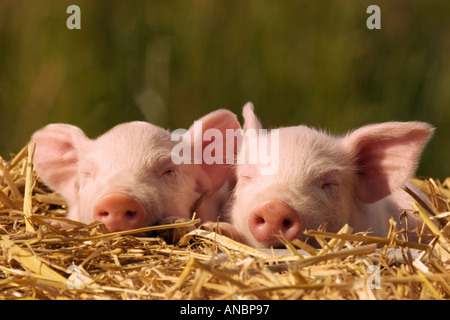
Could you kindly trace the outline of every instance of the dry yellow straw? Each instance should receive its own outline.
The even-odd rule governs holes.
[[[416,185],[429,200],[431,213],[417,207],[418,218],[436,237],[429,243],[402,242],[398,236],[402,231],[392,224],[391,236],[385,238],[356,234],[346,227],[337,233],[330,233],[323,230],[306,232],[309,240],[313,236],[323,247],[315,249],[299,240],[284,241],[287,249],[260,250],[232,240],[222,235],[206,230],[196,229],[183,236],[179,242],[167,243],[161,235],[161,230],[179,228],[190,230],[201,221],[192,217],[192,221],[110,233],[100,223],[84,224],[66,219],[67,207],[56,194],[50,192],[32,169],[33,146],[29,143],[9,162],[0,158],[0,299],[258,299],[450,299],[450,255],[448,251],[450,220],[450,178],[442,184],[437,180],[421,180]],[[379,275],[381,288],[368,288],[368,281]],[[146,237],[135,234],[150,231],[158,233],[158,237]],[[54,227],[59,223],[61,228]]]
[[[6,248],[8,255],[13,259],[20,263],[23,268],[35,274],[44,277],[39,280],[46,282],[51,282],[51,286],[56,284],[60,287],[66,287],[67,279],[49,267],[37,256],[31,252],[21,248],[12,241],[6,236],[2,236],[0,243],[2,247]]]
[[[31,223],[32,209],[32,201],[33,179],[33,159],[35,148],[35,144],[29,142],[28,147],[28,155],[27,164],[26,177],[25,192],[24,197],[23,212],[25,217],[26,229],[27,232],[34,232],[35,230],[33,224]]]

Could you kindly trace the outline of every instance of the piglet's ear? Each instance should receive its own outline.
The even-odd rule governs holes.
[[[262,125],[257,117],[254,112],[254,106],[251,102],[247,102],[243,108],[242,114],[244,119],[244,123],[243,127],[244,131],[243,141],[239,146],[238,163],[242,164],[237,167],[237,173],[240,177],[241,175],[250,176],[254,176],[257,171],[257,165],[251,164],[250,158],[253,157],[257,158],[257,149],[252,149],[251,151],[251,146],[258,146],[258,141],[261,128],[262,130]]]
[[[34,165],[37,172],[46,184],[62,195],[69,203],[73,203],[76,199],[78,172],[78,167],[80,156],[84,153],[88,146],[92,141],[86,137],[82,130],[74,126],[63,124],[51,124],[33,134],[31,141],[36,144],[34,159]]]
[[[244,127],[244,131],[248,130],[249,129],[253,129],[257,131],[262,128],[261,124],[259,120],[256,116],[254,112],[254,108],[253,103],[249,102],[243,107]]]
[[[237,152],[237,139],[236,135],[240,135],[241,127],[236,115],[228,110],[220,109],[206,115],[195,122],[193,126],[186,133],[191,135],[192,151],[192,156],[195,157],[202,155],[202,159],[194,159],[193,163],[201,164],[203,170],[209,178],[203,183],[202,188],[211,190],[207,196],[211,196],[226,182],[234,179],[233,166]]]
[[[420,155],[425,145],[432,135],[434,130],[429,124],[417,122],[387,122],[384,123],[366,126],[359,129],[350,134],[343,139],[344,146],[347,148],[355,159],[359,169],[358,176],[359,180],[355,190],[357,196],[361,200],[367,203],[371,203],[380,200],[402,186],[415,172]]]

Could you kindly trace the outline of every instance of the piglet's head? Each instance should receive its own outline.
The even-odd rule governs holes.
[[[34,163],[36,170],[46,184],[62,195],[69,205],[69,218],[87,223],[94,221],[103,221],[110,231],[125,230],[154,225],[169,217],[190,218],[193,204],[205,191],[209,190],[207,198],[197,210],[197,215],[203,219],[212,219],[218,210],[216,202],[209,201],[223,185],[232,179],[232,172],[226,165],[204,164],[174,164],[170,155],[177,142],[171,141],[171,132],[145,122],[131,122],[118,125],[96,139],[90,139],[77,127],[64,124],[51,124],[33,134],[32,140],[36,145]],[[240,126],[234,114],[226,110],[218,110],[200,119],[204,130],[212,129],[223,130]],[[204,149],[209,143],[200,143]],[[196,138],[192,136],[191,143],[196,142]],[[212,174],[218,179],[211,179]]]
[[[281,246],[279,235],[281,231],[287,240],[304,239],[303,231],[307,229],[316,229],[321,225],[326,225],[327,230],[336,232],[346,223],[352,224],[359,218],[354,216],[362,213],[364,206],[381,200],[402,186],[408,178],[414,174],[421,151],[432,134],[433,128],[426,123],[414,122],[389,122],[365,126],[350,133],[343,137],[335,137],[305,126],[285,127],[264,132],[259,121],[254,114],[252,104],[247,104],[244,108],[244,131],[253,130],[259,133],[255,136],[245,134],[246,138],[239,152],[239,158],[247,161],[237,165],[237,182],[231,212],[232,225],[240,232],[250,245],[260,247]],[[278,170],[273,174],[261,174],[261,162],[250,163],[251,145],[263,146],[267,143],[279,152],[277,159]],[[275,131],[279,138],[271,139]]]

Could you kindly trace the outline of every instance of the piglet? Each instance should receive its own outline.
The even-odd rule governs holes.
[[[278,236],[281,230],[287,240],[299,239],[305,240],[304,230],[317,228],[322,225],[326,226],[327,231],[336,232],[345,224],[349,224],[356,231],[371,231],[373,235],[385,235],[389,229],[389,216],[398,219],[403,208],[410,208],[413,201],[401,187],[415,171],[419,156],[425,145],[432,135],[433,129],[429,124],[418,122],[389,122],[364,126],[342,137],[335,137],[305,126],[285,127],[268,131],[262,130],[261,125],[254,113],[252,104],[248,103],[243,109],[245,138],[239,152],[237,170],[237,182],[230,211],[231,224],[242,236],[248,244],[257,247],[281,246],[281,242]],[[410,216],[408,220],[411,228],[416,226],[414,217]],[[256,151],[260,157],[252,162]]]
[[[208,114],[196,122],[195,131],[193,126],[182,134],[176,140],[171,132],[146,122],[131,122],[118,125],[94,140],[89,139],[82,130],[75,126],[64,124],[51,124],[33,134],[32,140],[36,145],[34,161],[35,169],[45,183],[65,198],[69,206],[68,219],[89,223],[95,221],[103,222],[111,232],[155,225],[169,218],[178,218],[191,219],[193,207],[206,191],[206,195],[195,213],[203,222],[216,220],[221,207],[234,183],[234,172],[226,161],[208,164],[203,161],[197,163],[188,161],[175,164],[173,160],[183,154],[172,154],[175,146],[188,143],[188,148],[203,150],[212,142],[203,140],[203,132],[211,128],[222,133],[227,129],[239,129],[240,125],[235,114],[227,110],[221,109]]]

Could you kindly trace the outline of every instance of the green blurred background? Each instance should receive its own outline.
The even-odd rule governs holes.
[[[109,1],[0,0],[0,154],[5,158],[21,149],[34,131],[50,122],[63,122],[77,125],[93,138],[118,123],[137,119],[146,120],[166,128],[187,128],[194,120],[217,108],[228,108],[240,115],[242,106],[248,101],[254,101],[256,112],[265,127],[306,124],[340,134],[364,124],[392,120],[418,120],[430,122],[437,127],[436,134],[423,155],[418,174],[443,179],[450,173],[450,1],[411,0],[369,1],[359,0],[325,1],[223,0]],[[370,30],[366,28],[367,6],[377,4],[381,9],[381,30]],[[68,30],[66,8],[74,3],[81,8],[81,30]]]

